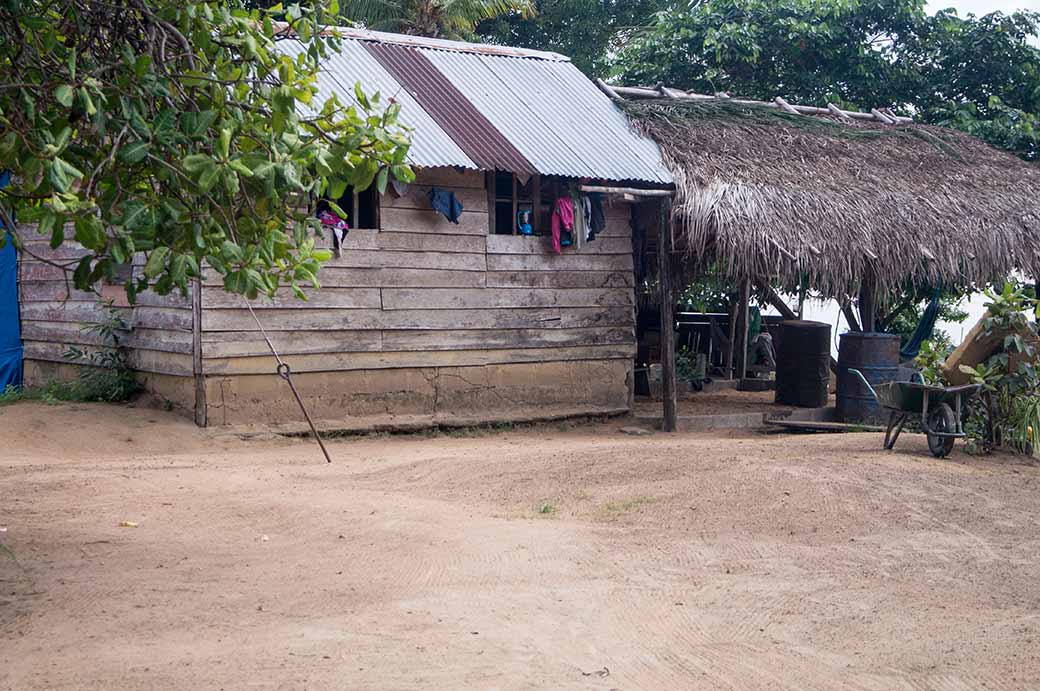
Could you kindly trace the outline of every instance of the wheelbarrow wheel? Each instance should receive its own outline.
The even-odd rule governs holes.
[[[937,432],[951,433],[955,432],[957,425],[955,414],[951,407],[945,403],[938,403],[928,415],[928,427]],[[944,458],[952,451],[955,441],[955,437],[945,437],[928,434],[927,438],[929,449],[936,458]]]

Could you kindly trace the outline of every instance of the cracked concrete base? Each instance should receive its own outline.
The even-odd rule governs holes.
[[[465,426],[503,421],[522,422],[578,416],[611,414],[628,411],[628,375],[632,365],[630,360],[551,362],[463,367],[378,370],[294,374],[294,381],[312,416],[326,429],[408,429],[435,426]],[[211,426],[236,426],[257,424],[294,427],[303,423],[303,417],[285,382],[273,375],[240,375],[206,378],[207,417]]]

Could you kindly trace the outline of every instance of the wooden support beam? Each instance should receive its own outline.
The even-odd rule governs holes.
[[[779,96],[775,97],[775,102],[778,107],[785,112],[796,115],[800,115],[800,112],[790,105],[786,100]]]
[[[724,356],[724,368],[729,379],[734,379],[734,364],[737,336],[737,325],[739,310],[739,296],[735,299],[730,301],[728,316],[728,348]]]
[[[848,114],[835,104],[829,103],[827,106],[828,111],[832,114],[840,119],[847,121],[851,119]]]
[[[886,115],[876,108],[872,108],[869,113],[878,121],[884,124],[892,125],[896,123],[895,119],[890,117]]]
[[[843,302],[841,305],[841,311],[845,317],[851,331],[860,332],[862,329],[856,316],[849,302]]]
[[[496,214],[496,174],[494,170],[485,172],[485,182],[487,198],[489,227],[489,234],[496,234],[497,225]]]
[[[777,310],[785,320],[797,320],[798,316],[774,290],[766,281],[759,279],[754,282],[758,290],[762,292],[767,302]]]
[[[195,408],[194,415],[197,426],[206,427],[208,423],[208,418],[205,381],[203,366],[202,339],[202,282],[197,279],[191,283],[192,299],[192,345],[194,385],[195,393]]]
[[[512,229],[511,234],[515,235],[519,233],[517,226],[518,204],[518,188],[519,182],[515,173],[512,176],[512,206],[511,221],[510,221]]]
[[[862,281],[860,291],[859,302],[860,324],[864,332],[869,333],[875,332],[876,328],[876,278],[872,270],[868,270]]]
[[[625,100],[616,91],[603,80],[599,78],[595,80],[598,87],[609,97],[613,100],[620,101]]]
[[[746,375],[748,366],[747,359],[749,341],[750,313],[750,280],[745,279],[740,282],[740,292],[738,312],[738,327],[736,351],[735,355],[736,379],[743,379]]]
[[[660,348],[662,375],[663,420],[661,429],[665,432],[674,432],[677,427],[677,395],[676,356],[674,322],[674,296],[671,272],[671,240],[672,206],[670,198],[661,199],[657,243],[660,310]]]
[[[643,189],[627,187],[621,187],[594,185],[581,185],[579,189],[583,192],[594,192],[606,194],[625,195],[630,195],[638,197],[675,197],[675,192],[671,190],[659,189]]]
[[[532,203],[532,229],[535,235],[538,235],[541,229],[540,225],[541,209],[541,176],[537,173],[533,174],[531,189]]]
[[[850,119],[880,122],[888,124],[912,124],[913,118],[884,113],[874,108],[871,112],[845,111],[832,104],[827,107],[808,106],[789,103],[783,99],[791,111],[781,105],[777,100],[767,101],[733,98],[726,94],[701,94],[662,87],[653,88],[610,85],[607,87],[619,98],[670,98],[689,101],[714,101],[726,99],[735,104],[744,105],[763,106],[797,113],[803,115],[837,115],[836,111],[840,112],[843,119]]]

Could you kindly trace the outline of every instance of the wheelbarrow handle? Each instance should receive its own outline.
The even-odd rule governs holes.
[[[880,402],[877,394],[875,390],[870,383],[865,377],[859,369],[849,368],[848,371],[853,374],[857,376],[867,388],[876,400]]]

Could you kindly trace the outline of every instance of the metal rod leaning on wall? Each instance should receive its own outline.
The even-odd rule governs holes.
[[[276,374],[287,382],[304,415],[313,435],[326,459],[327,463],[332,463],[331,457],[307,409],[292,380],[292,372],[290,366],[282,360],[248,300],[243,298],[246,306],[261,332],[266,343],[277,362]]]

